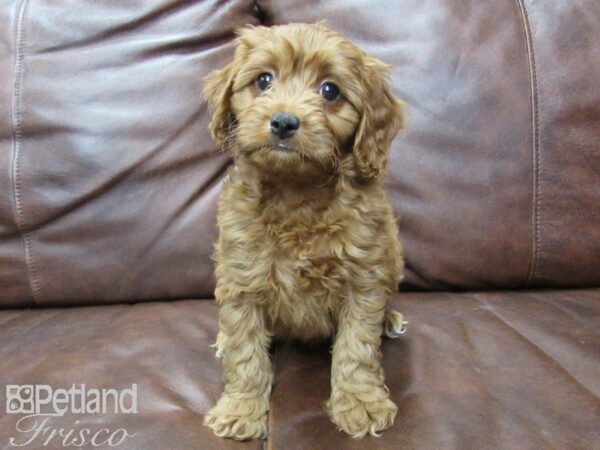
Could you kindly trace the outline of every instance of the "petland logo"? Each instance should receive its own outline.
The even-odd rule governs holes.
[[[89,428],[79,427],[80,420],[75,420],[73,427],[66,428],[53,426],[52,419],[58,417],[63,417],[68,414],[80,415],[105,414],[137,414],[137,383],[126,389],[88,389],[85,384],[73,385],[68,389],[62,388],[54,388],[49,385],[6,385],[6,414],[24,414],[16,423],[17,436],[10,437],[9,444],[15,447],[34,445],[45,447],[51,444],[61,444],[66,447],[103,446],[107,445],[113,447],[119,446],[129,438],[135,436],[123,428],[112,430],[104,428],[95,431]]]

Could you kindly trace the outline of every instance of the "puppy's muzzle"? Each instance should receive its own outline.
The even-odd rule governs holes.
[[[283,112],[278,112],[272,116],[270,125],[272,134],[276,136],[281,139],[286,139],[291,137],[295,134],[298,129],[300,125],[300,120],[295,116],[289,113]]]

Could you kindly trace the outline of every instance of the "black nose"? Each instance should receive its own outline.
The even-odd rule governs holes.
[[[291,114],[283,112],[278,112],[273,115],[270,124],[272,133],[281,139],[285,139],[289,138],[295,134],[298,129],[300,125],[300,120],[295,116]]]

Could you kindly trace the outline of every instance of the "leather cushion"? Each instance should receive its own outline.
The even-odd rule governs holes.
[[[330,354],[328,345],[302,346],[287,342],[274,345],[275,379],[271,401],[269,441],[243,444],[214,437],[209,429],[202,425],[203,414],[212,406],[222,391],[221,365],[210,347],[217,333],[217,307],[213,302],[192,300],[109,306],[0,311],[0,402],[5,405],[5,384],[48,384],[56,388],[85,383],[88,388],[122,388],[138,383],[138,414],[67,415],[52,422],[69,429],[76,420],[93,430],[124,427],[136,436],[128,440],[127,449],[255,448],[294,449],[358,449],[517,448],[521,449],[592,448],[599,441],[600,393],[600,289],[560,291],[398,294],[392,303],[409,319],[408,332],[396,340],[384,340],[383,351],[387,383],[399,410],[394,426],[377,439],[354,440],[337,431],[326,415],[323,404],[330,392]],[[0,448],[7,448],[20,414],[0,414]]]
[[[600,42],[591,25],[600,14],[597,2],[582,0],[552,5],[504,0],[488,5],[454,0],[347,2],[260,1],[261,16],[249,1],[222,3],[154,0],[150,2],[87,2],[71,9],[66,2],[8,1],[0,6],[0,94],[0,302],[1,306],[80,304],[210,296],[215,285],[210,257],[215,236],[215,200],[229,159],[217,151],[207,135],[208,110],[199,97],[202,76],[231,59],[233,28],[264,19],[268,24],[324,19],[369,51],[394,65],[393,88],[408,104],[408,129],[393,145],[388,188],[399,222],[407,263],[406,288],[511,288],[527,286],[597,286],[600,275],[600,161],[597,157],[600,125],[598,83]]]
[[[600,282],[600,89],[600,41],[596,24],[600,23],[600,3],[594,0],[559,2],[431,0],[423,1],[347,0],[259,0],[268,24],[325,20],[370,53],[395,66],[392,81],[395,93],[407,103],[407,132],[395,140],[390,161],[388,189],[399,219],[400,233],[406,252],[407,267],[406,286],[434,289],[461,288],[511,288],[527,286],[597,286]]]
[[[215,282],[210,256],[215,238],[215,199],[229,158],[217,151],[208,134],[209,112],[201,97],[202,77],[232,58],[233,29],[248,23],[258,24],[250,2],[239,0],[225,3],[157,0],[118,2],[82,1],[75,6],[67,0],[55,1],[8,1],[0,6],[0,60],[0,306],[77,304],[210,296]]]
[[[126,389],[137,383],[138,413],[130,414],[76,414],[69,412],[61,417],[52,417],[48,425],[53,429],[78,430],[86,428],[95,433],[105,428],[114,431],[123,428],[133,435],[117,448],[140,449],[196,449],[257,449],[262,448],[262,443],[257,441],[242,444],[214,436],[210,429],[202,425],[203,415],[216,401],[223,388],[220,363],[211,347],[217,332],[217,307],[212,301],[185,301],[56,309],[0,310],[0,401],[5,408],[5,384],[33,385],[42,384],[57,389],[85,384],[87,389]],[[14,437],[18,443],[26,443],[33,433],[18,433],[15,428],[18,420],[26,414],[5,414],[3,409],[0,419],[0,448],[9,448],[9,438]],[[25,449],[64,448],[59,437],[52,440],[48,446],[42,447],[43,438],[38,437]],[[20,427],[26,430],[32,422],[28,422]],[[100,442],[107,435],[100,433]]]
[[[322,407],[330,392],[330,353],[327,345],[311,348],[285,342],[276,348],[275,356],[276,378],[271,404],[271,447],[289,450],[384,449],[592,449],[600,442],[600,365],[600,289],[583,291],[555,291],[467,293],[463,294],[435,293],[399,294],[392,303],[409,321],[407,333],[396,340],[385,340],[382,347],[387,385],[399,409],[394,426],[378,438],[352,439],[337,431]]]

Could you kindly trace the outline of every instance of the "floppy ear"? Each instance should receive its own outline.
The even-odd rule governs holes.
[[[223,69],[211,72],[204,80],[203,96],[208,100],[213,110],[210,126],[211,137],[219,146],[224,147],[226,139],[229,133],[233,118],[230,105],[230,100],[232,93],[233,83],[236,71],[236,59]]]
[[[359,126],[354,139],[353,155],[359,178],[369,180],[376,178],[384,171],[391,142],[404,125],[403,105],[391,92],[387,78],[391,70],[390,66],[374,58],[366,56],[363,73],[364,77],[363,84],[365,99],[363,103],[364,108]]]

